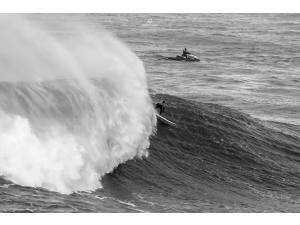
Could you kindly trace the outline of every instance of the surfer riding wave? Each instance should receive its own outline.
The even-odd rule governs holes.
[[[162,114],[165,110],[165,103],[164,99],[161,103],[157,103],[155,107],[155,109],[159,109],[158,113],[161,115],[162,115]]]

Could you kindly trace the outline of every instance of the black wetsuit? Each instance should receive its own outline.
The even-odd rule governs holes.
[[[159,109],[159,113],[160,115],[164,112],[165,108],[163,104],[164,103],[157,103],[155,107],[157,109]]]
[[[191,54],[185,49],[184,48],[182,55],[183,57],[187,57],[188,54]]]

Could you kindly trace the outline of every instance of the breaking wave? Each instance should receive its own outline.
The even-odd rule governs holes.
[[[71,35],[67,36],[61,36],[49,32],[23,16],[10,15],[0,17],[0,31],[1,35],[0,52],[0,175],[20,185],[46,188],[50,190],[65,193],[87,190],[93,190],[101,187],[100,179],[105,174],[112,171],[119,164],[136,157],[148,156],[149,138],[155,130],[156,120],[152,103],[148,90],[145,70],[141,61],[122,43],[105,30],[99,28],[95,31],[84,24],[69,28]],[[62,29],[70,24],[60,24]]]

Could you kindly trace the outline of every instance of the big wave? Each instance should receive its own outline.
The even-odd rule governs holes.
[[[151,138],[150,150],[151,155],[144,160],[133,160],[121,165],[112,173],[106,175],[103,180],[104,191],[125,201],[130,201],[144,206],[144,202],[140,202],[139,196],[143,196],[143,200],[151,201],[154,205],[147,205],[145,209],[157,212],[197,212],[201,211],[208,212],[256,212],[269,211],[299,212],[299,193],[300,179],[299,175],[300,149],[300,131],[299,126],[259,120],[236,110],[216,104],[198,102],[165,94],[156,94],[152,96],[155,101],[165,100],[167,105],[163,116],[175,122],[177,127],[168,126],[158,121],[157,134]]]
[[[96,31],[85,24],[75,27],[65,23],[61,24],[61,29],[67,27],[71,34],[67,36],[60,36],[38,24],[34,23],[24,16],[9,15],[0,17],[0,31],[1,35],[0,52],[0,175],[13,182],[25,186],[40,187],[67,194],[78,191],[90,191],[101,187],[100,179],[105,174],[110,172],[121,163],[136,157],[148,156],[149,138],[155,130],[156,119],[151,99],[148,92],[146,75],[142,62],[122,43],[106,31],[100,28]]]

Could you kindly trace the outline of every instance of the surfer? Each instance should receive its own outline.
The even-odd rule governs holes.
[[[182,54],[183,57],[187,58],[187,55],[191,53],[190,52],[189,53],[185,47]]]
[[[159,114],[161,115],[165,110],[165,103],[164,99],[161,103],[157,103],[155,107],[155,109],[159,109]]]

